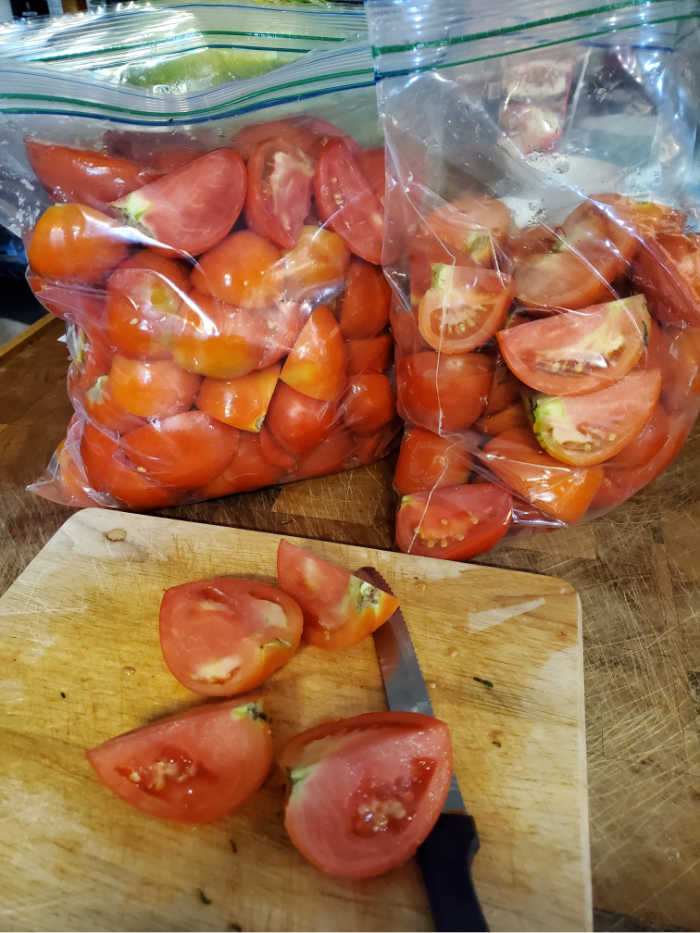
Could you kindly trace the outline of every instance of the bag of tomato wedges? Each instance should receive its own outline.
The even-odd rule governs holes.
[[[6,207],[2,221],[26,237],[29,283],[43,306],[66,321],[70,362],[67,385],[75,414],[45,476],[30,489],[67,504],[152,509],[325,474],[381,458],[397,433],[393,376],[393,347],[388,328],[390,290],[380,270],[384,168],[371,59],[367,44],[343,44],[334,50],[313,52],[268,74],[194,94],[165,97],[7,61],[0,69],[0,138],[6,158],[0,173],[0,203]]]
[[[593,517],[627,499],[661,473],[678,454],[700,407],[700,244],[697,183],[700,167],[695,149],[700,95],[700,20],[696,2],[665,0],[588,10],[582,1],[528,4],[525,17],[511,4],[436,0],[397,5],[389,0],[368,0],[367,9],[387,156],[384,261],[392,286],[391,325],[395,341],[397,409],[406,424],[393,483],[402,498],[397,517],[397,544],[403,551],[463,560],[489,549],[507,532],[554,528]]]

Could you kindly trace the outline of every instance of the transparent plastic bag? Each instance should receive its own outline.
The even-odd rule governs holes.
[[[204,499],[332,472],[370,462],[384,455],[397,432],[392,371],[393,343],[387,330],[390,290],[381,272],[381,203],[385,175],[369,47],[345,44],[335,51],[312,53],[263,77],[224,85],[204,93],[165,97],[7,61],[0,66],[0,145],[6,156],[0,169],[0,220],[25,236],[31,288],[47,309],[67,321],[68,391],[76,414],[45,475],[31,490],[70,505],[101,504],[142,510]]]
[[[700,98],[700,16],[697,3],[674,0],[589,9],[583,4],[530,3],[523,16],[510,4],[369,0],[367,10],[387,156],[384,263],[393,291],[391,320],[396,352],[397,408],[406,425],[393,484],[402,498],[397,517],[397,543],[403,551],[463,560],[489,549],[507,532],[547,529],[584,520],[622,502],[661,473],[679,451],[700,407],[700,256],[697,129]]]

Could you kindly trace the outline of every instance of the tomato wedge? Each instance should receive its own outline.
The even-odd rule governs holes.
[[[121,799],[154,817],[196,824],[213,821],[240,807],[263,783],[272,763],[272,745],[269,727],[259,698],[248,696],[213,705],[205,705],[118,736],[88,751],[87,758],[102,782]]]
[[[390,379],[386,375],[379,373],[369,373],[352,377],[342,401],[344,423],[357,434],[373,434],[394,418],[396,414],[394,389]]]
[[[206,696],[230,696],[254,689],[289,660],[297,650],[302,635],[303,619],[301,609],[290,596],[275,587],[251,580],[220,577],[182,584],[166,590],[161,602],[159,627],[161,648],[166,665],[177,680],[193,692]]]
[[[611,251],[589,249],[591,254],[585,257],[563,247],[557,251],[532,254],[516,265],[514,276],[516,297],[525,305],[544,308],[579,309],[603,301],[615,300],[617,296],[610,284],[619,272],[619,261]]]
[[[373,372],[382,373],[389,369],[392,363],[393,349],[392,334],[384,334],[377,337],[347,341],[346,346],[348,362],[348,376],[364,373]]]
[[[171,360],[141,361],[116,354],[113,359],[109,375],[109,385],[112,399],[127,412],[145,418],[163,418],[190,410],[201,385],[201,377],[183,370]]]
[[[493,373],[486,406],[484,410],[484,416],[490,416],[503,410],[521,399],[521,384],[513,375],[500,356],[495,362]]]
[[[496,413],[489,415],[484,415],[475,422],[475,427],[484,434],[495,436],[508,429],[517,427],[528,428],[530,424],[522,401],[518,401]]]
[[[379,201],[353,155],[344,141],[334,137],[326,143],[321,151],[316,168],[314,182],[315,202],[322,220],[345,241],[350,250],[358,256],[376,265],[381,263],[383,227],[383,212]]]
[[[292,388],[317,400],[332,401],[338,398],[345,388],[347,369],[347,355],[339,326],[332,312],[326,306],[318,306],[309,317],[297,339],[283,366],[280,378]]]
[[[270,402],[265,420],[265,426],[280,445],[294,455],[301,455],[320,443],[339,416],[337,403],[318,400],[299,392],[282,382],[278,382],[277,386]]]
[[[505,362],[518,379],[533,389],[551,395],[575,395],[593,392],[621,379],[638,363],[645,349],[651,324],[644,295],[636,295],[629,298],[536,320],[499,332],[497,338]]]
[[[391,298],[391,289],[381,269],[361,260],[353,259],[347,271],[345,296],[342,303],[340,319],[340,329],[345,339],[360,339],[376,337],[388,324]]]
[[[305,225],[294,248],[284,254],[272,271],[281,293],[286,293],[288,297],[298,299],[305,297],[322,297],[326,291],[333,293],[343,281],[350,259],[350,254],[343,240],[337,235],[329,230],[311,225]]]
[[[447,795],[452,769],[452,751],[448,727],[444,722],[425,715],[408,712],[380,712],[324,723],[296,736],[284,748],[278,760],[291,785],[285,812],[285,828],[297,850],[321,871],[343,878],[358,879],[379,875],[409,860],[436,823]]]
[[[471,469],[472,457],[461,437],[441,437],[420,427],[413,427],[407,430],[402,440],[393,480],[394,489],[403,496],[413,493],[445,486],[456,486],[466,483]]]
[[[260,236],[268,238],[280,248],[291,249],[299,239],[305,220],[310,212],[312,183],[314,172],[313,162],[305,152],[296,145],[279,140],[270,139],[262,143],[255,149],[248,162],[248,184],[245,214],[248,227]]]
[[[276,386],[281,368],[279,364],[230,380],[222,380],[207,378],[203,381],[197,397],[197,408],[208,413],[218,420],[245,431],[259,432],[268,410],[269,404]]]
[[[429,215],[425,222],[427,229],[421,233],[442,246],[457,263],[464,260],[482,266],[492,266],[496,264],[497,250],[502,248],[510,230],[511,216],[508,207],[502,202],[489,197],[464,194],[452,202],[446,204]]]
[[[251,231],[239,230],[229,236],[201,257],[191,276],[191,281],[194,288],[230,304],[248,308],[258,309],[274,304],[279,295],[279,287],[274,268],[281,255],[279,249],[268,240]]]
[[[382,208],[384,207],[385,189],[385,151],[384,146],[370,150],[364,150],[356,156],[359,167],[368,181]]]
[[[640,433],[655,409],[661,392],[661,374],[659,370],[635,370],[611,386],[585,395],[571,396],[537,396],[530,400],[534,432],[542,448],[559,461],[575,466],[593,466],[615,456]]]
[[[616,468],[638,467],[652,460],[665,444],[670,432],[670,417],[661,403],[659,403],[643,429],[618,453],[607,461],[606,467]]]
[[[425,492],[412,493],[403,497],[396,519],[396,544],[403,552],[452,560],[466,560],[493,547],[506,533],[512,521],[512,498],[509,491],[491,482],[438,488]]]
[[[679,326],[700,327],[700,234],[661,234],[654,240],[649,240],[639,252],[634,271],[634,283],[645,292],[654,314],[661,323]]]
[[[336,424],[317,445],[300,456],[294,474],[296,478],[311,478],[325,475],[341,471],[349,465],[353,455],[355,443],[352,434],[344,427]]]
[[[299,603],[304,616],[303,639],[317,646],[333,650],[349,647],[358,643],[385,622],[398,607],[398,602],[394,597],[341,567],[313,555],[306,550],[281,538],[277,558],[277,577],[279,586]]]
[[[234,149],[218,149],[201,156],[124,197],[114,201],[111,206],[129,221],[166,246],[195,256],[210,249],[225,237],[235,223],[244,205],[247,180],[245,165],[239,154]]]
[[[222,497],[236,493],[254,490],[276,483],[282,475],[283,471],[279,466],[270,462],[263,456],[259,435],[243,431],[240,435],[237,451],[228,465],[208,483],[195,491],[195,498],[202,500]]]

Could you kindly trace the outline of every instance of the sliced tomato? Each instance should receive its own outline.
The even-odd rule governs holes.
[[[638,363],[645,349],[651,324],[644,295],[636,295],[629,298],[536,320],[499,332],[498,343],[506,363],[518,379],[532,388],[550,395],[575,395],[593,392],[621,379]]]
[[[347,357],[344,343],[338,323],[330,310],[324,306],[318,306],[309,317],[286,360],[280,376],[281,380],[296,390],[317,400],[331,401],[337,399],[346,387]]]
[[[352,433],[342,426],[336,424],[317,445],[300,456],[294,474],[296,478],[312,478],[338,472],[346,468],[352,460],[354,443]]]
[[[329,139],[337,137],[343,140],[354,154],[361,152],[358,144],[340,129],[329,122],[306,116],[298,116],[293,118],[249,125],[240,130],[234,138],[233,143],[245,159],[249,159],[258,145],[269,140],[277,140],[298,146],[314,158],[318,156],[321,149]]]
[[[265,421],[265,426],[281,446],[295,455],[301,455],[320,443],[332,426],[339,418],[337,403],[318,400],[299,392],[282,382],[279,382],[271,399]]]
[[[510,428],[529,428],[530,424],[522,401],[518,401],[498,412],[490,415],[485,414],[475,422],[475,427],[484,434],[495,436]]]
[[[285,471],[293,471],[297,462],[297,457],[279,443],[266,424],[263,424],[259,434],[261,454],[268,463],[276,466]]]
[[[618,267],[615,277],[624,272],[637,251],[639,244],[634,230],[628,225],[625,208],[626,204],[617,194],[598,194],[592,196],[575,208],[562,224],[561,233],[569,248],[575,251],[586,258],[590,257],[593,261],[604,253],[608,253],[616,259]]]
[[[493,336],[502,324],[513,297],[513,285],[511,277],[489,269],[438,264],[433,267],[433,286],[425,292],[418,309],[418,323],[421,334],[430,346],[446,354],[465,353],[480,346]]]
[[[212,248],[227,235],[235,223],[244,205],[247,181],[245,165],[239,154],[234,149],[218,149],[201,156],[124,197],[114,201],[112,205],[129,223],[137,226],[165,246],[196,256]]]
[[[356,156],[358,164],[362,172],[369,183],[382,208],[384,207],[385,191],[385,151],[384,146],[369,150],[364,150]]]
[[[202,500],[227,496],[235,493],[251,491],[276,483],[281,477],[284,471],[281,467],[270,462],[263,456],[259,435],[243,431],[240,435],[237,451],[228,465],[210,482],[196,490],[195,497]]]
[[[427,228],[420,233],[422,237],[433,240],[447,251],[453,262],[461,263],[465,260],[481,266],[493,266],[497,264],[498,251],[504,244],[511,226],[511,216],[508,207],[502,202],[489,197],[465,194],[428,215],[425,222]],[[436,256],[436,260],[440,261],[442,257]]]
[[[513,489],[517,494],[548,515],[570,524],[575,523],[585,514],[603,480],[603,469],[599,466],[577,468],[566,465],[550,456],[540,447],[531,431],[523,429],[511,429],[490,440],[483,448],[480,458],[493,474]]]
[[[218,420],[245,431],[260,432],[274,391],[277,384],[281,367],[277,364],[262,370],[255,371],[232,380],[205,379],[200,388],[196,404],[199,409],[208,413]]]
[[[521,399],[521,385],[499,356],[495,362],[486,407],[484,411],[484,416],[490,416],[503,410]]]
[[[403,496],[396,520],[396,544],[402,552],[453,560],[466,560],[492,548],[506,533],[512,521],[512,498],[509,491],[490,482],[455,486],[445,486],[425,492],[414,493]]]
[[[393,487],[399,494],[404,495],[445,486],[457,486],[467,482],[472,464],[472,457],[463,439],[459,437],[441,437],[420,427],[412,427],[406,431],[402,441],[393,479]]]
[[[87,757],[102,783],[123,800],[154,817],[198,824],[216,820],[241,806],[263,784],[272,763],[272,745],[269,727],[259,697],[248,696],[217,704],[207,704],[116,737],[88,751]]]
[[[58,317],[77,324],[82,327],[94,322],[103,327],[105,302],[103,293],[89,286],[83,287],[77,283],[67,285],[47,280],[30,273],[27,277],[27,281],[35,296],[46,310]]]
[[[98,376],[92,385],[83,390],[74,387],[69,370],[69,396],[77,411],[82,411],[88,420],[102,430],[115,434],[122,434],[136,429],[145,424],[144,419],[128,411],[124,407],[114,396],[111,379],[108,373]]]
[[[321,871],[344,878],[360,879],[379,875],[406,862],[416,851],[438,819],[448,791],[452,768],[452,753],[448,726],[435,718],[411,712],[381,712],[324,723],[296,736],[284,748],[278,760],[291,785],[285,812],[285,828],[297,850]]]
[[[391,289],[380,268],[358,259],[353,259],[347,271],[346,288],[341,308],[340,323],[341,332],[346,339],[373,338],[388,325],[391,296]]]
[[[611,386],[585,395],[569,396],[537,396],[530,401],[534,432],[540,445],[557,460],[575,466],[590,466],[601,463],[617,454],[640,433],[655,409],[661,392],[661,373],[657,370],[635,370]]]
[[[280,251],[268,240],[251,231],[239,230],[229,236],[201,257],[191,276],[191,282],[195,289],[215,297],[224,302],[246,308],[262,308],[273,304],[279,296],[279,285],[272,270],[280,257]]]
[[[646,239],[662,233],[681,234],[687,221],[685,214],[666,205],[655,202],[645,202],[637,201],[625,196],[614,194],[592,195],[593,200],[599,202],[608,217],[624,228],[638,240]]]
[[[417,313],[412,310],[399,308],[393,303],[390,312],[390,325],[397,352],[397,357],[412,355],[421,351],[432,349],[423,338],[418,327]]]
[[[342,239],[332,231],[313,225],[305,225],[294,247],[284,255],[274,268],[273,273],[281,294],[286,294],[291,298],[314,297],[335,291],[344,278],[350,261],[350,253]]]
[[[317,646],[334,650],[352,646],[373,632],[389,618],[398,607],[398,602],[394,597],[341,567],[318,557],[282,538],[279,544],[277,560],[277,578],[280,587],[297,601],[304,615],[304,639]]]
[[[661,403],[658,403],[652,415],[638,435],[631,440],[621,451],[607,461],[606,467],[636,467],[651,461],[665,444],[670,430],[670,417]]]
[[[564,247],[552,252],[534,253],[516,265],[514,276],[516,297],[525,305],[542,308],[578,309],[587,307],[598,302],[615,300],[617,296],[610,284],[620,271],[619,261],[613,252],[602,250],[597,252],[591,247],[589,256],[584,256]]]
[[[401,423],[399,419],[395,419],[374,434],[366,435],[360,435],[353,437],[352,446],[353,462],[346,466],[366,465],[374,462],[385,456],[391,448],[401,429]]]
[[[666,356],[662,363],[663,380],[662,397],[667,408],[672,412],[688,409],[700,393],[700,328],[689,328],[682,330],[668,328],[664,334],[664,344]]]
[[[200,376],[184,371],[171,360],[141,361],[116,354],[113,359],[109,375],[109,387],[113,400],[129,413],[145,418],[163,418],[189,410],[193,405],[202,381]]]
[[[144,168],[126,159],[114,157],[99,151],[85,150],[62,146],[26,139],[25,146],[31,167],[54,202],[77,202],[105,212],[111,202],[144,186],[159,177],[159,172]]]
[[[348,364],[348,376],[371,372],[384,372],[391,367],[393,352],[392,336],[388,334],[383,334],[379,336],[365,339],[347,340],[346,345]]]
[[[249,228],[284,249],[291,249],[299,239],[305,221],[310,212],[312,183],[314,171],[313,162],[305,152],[296,145],[280,140],[271,139],[262,143],[255,149],[248,162],[248,185],[245,212],[246,221]]]
[[[444,356],[431,351],[414,354],[404,358],[398,363],[396,371],[397,393],[397,405],[399,413],[406,421],[419,425],[439,434],[455,432],[470,426],[480,415],[485,407],[492,376],[493,362],[489,357],[478,353]]]
[[[386,375],[378,373],[370,373],[351,377],[342,402],[343,419],[346,425],[356,434],[373,434],[395,417],[396,413],[394,389],[390,379]]]
[[[100,504],[97,497],[91,487],[84,467],[81,461],[79,452],[83,429],[83,424],[75,414],[69,423],[64,440],[60,442],[54,454],[55,462],[55,487],[62,503],[73,507],[84,508]]]
[[[383,226],[383,211],[379,201],[349,148],[340,138],[333,138],[326,143],[321,151],[315,173],[314,186],[316,206],[323,221],[345,241],[350,250],[358,256],[377,265],[381,262]]]
[[[251,580],[220,577],[186,583],[166,589],[161,603],[159,621],[160,642],[164,660],[173,676],[188,689],[205,696],[232,696],[255,688],[289,660],[297,650],[302,635],[303,619],[300,607],[290,596],[275,587]]]
[[[654,240],[648,240],[640,251],[634,269],[634,283],[644,291],[654,314],[661,323],[677,326],[700,327],[700,234],[661,234]]]

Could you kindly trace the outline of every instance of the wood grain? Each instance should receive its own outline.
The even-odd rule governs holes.
[[[0,871],[4,905],[0,909],[3,929],[217,929],[235,922],[247,929],[428,930],[432,924],[414,864],[358,885],[322,876],[298,855],[286,838],[279,813],[283,805],[281,775],[274,773],[258,796],[237,813],[208,827],[165,825],[116,800],[98,782],[85,760],[84,749],[153,719],[201,701],[178,684],[164,668],[157,635],[158,608],[164,587],[189,580],[230,572],[273,580],[279,536],[100,510],[86,510],[70,518],[0,600],[0,661],[7,712],[2,728],[4,837],[14,856]],[[451,726],[457,776],[479,829],[482,847],[475,864],[475,880],[491,929],[590,930],[591,907],[579,603],[574,590],[559,579],[313,541],[312,551],[350,567],[375,564],[401,601],[438,717]],[[321,721],[386,708],[371,638],[349,651],[334,653],[306,646],[264,686],[276,749],[300,730]]]

